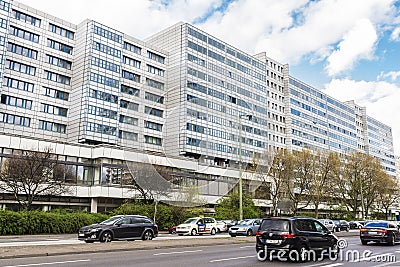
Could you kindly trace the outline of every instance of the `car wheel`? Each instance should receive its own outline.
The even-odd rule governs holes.
[[[346,231],[349,232],[349,228],[346,228]]]
[[[298,249],[290,251],[289,254],[289,258],[291,261],[300,262],[305,262],[307,259],[307,254],[308,256],[307,249],[304,245],[300,245],[300,246]]]
[[[216,229],[214,228],[212,228],[211,233],[211,235],[215,235],[216,233]]]
[[[340,250],[337,244],[335,244],[331,247],[330,251],[330,255],[329,255],[331,259],[335,259],[338,255],[339,254],[339,250]]]
[[[368,243],[368,241],[362,240],[361,241],[362,245],[367,245]]]
[[[99,240],[101,241],[99,242],[111,242],[113,238],[112,233],[109,231],[104,231],[100,236]]]
[[[192,229],[191,232],[192,237],[193,236],[197,234],[197,230],[196,229]]]
[[[390,237],[389,241],[389,245],[390,245],[394,246],[395,244],[395,236],[393,233]]]
[[[83,242],[88,243],[94,243],[94,240],[86,240]]]
[[[217,233],[221,233],[221,231],[218,227],[217,229]]]
[[[151,240],[153,239],[153,235],[151,231],[149,230],[147,230],[143,233],[142,240]]]
[[[172,229],[171,232],[171,234],[176,234],[176,229]]]
[[[247,232],[247,236],[252,236],[253,234],[252,230],[250,228]]]

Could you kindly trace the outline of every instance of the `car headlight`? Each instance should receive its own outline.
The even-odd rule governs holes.
[[[192,227],[190,226],[186,226],[186,229],[190,229]]]
[[[101,228],[93,228],[95,229],[91,229],[90,232],[93,232],[91,233],[96,232],[97,232],[101,230]]]
[[[242,231],[246,231],[248,229],[244,227],[239,229]]]

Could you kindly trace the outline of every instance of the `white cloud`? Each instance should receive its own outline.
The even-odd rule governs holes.
[[[377,80],[383,80],[387,78],[388,78],[392,81],[394,82],[395,81],[400,77],[400,71],[394,72],[396,71],[391,71],[386,73],[382,72],[381,72],[377,78]]]
[[[357,21],[354,27],[347,32],[344,36],[342,41],[338,44],[338,49],[333,52],[327,59],[327,63],[326,69],[329,76],[334,76],[344,71],[351,69],[356,62],[361,59],[372,59],[378,37],[374,27],[370,21],[366,19],[362,19]]]
[[[342,101],[354,100],[358,105],[367,107],[367,115],[372,117],[392,127],[394,146],[395,152],[400,152],[400,116],[398,116],[400,108],[400,88],[393,84],[381,81],[379,82],[356,81],[348,79],[333,79],[330,83],[325,85],[324,92]]]
[[[400,41],[400,27],[398,27],[394,29],[391,34],[390,39],[394,41]]]

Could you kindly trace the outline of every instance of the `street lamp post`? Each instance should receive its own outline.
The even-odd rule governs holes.
[[[248,118],[250,120],[252,117],[252,115],[247,114],[243,114],[238,116],[239,134],[238,132],[239,138],[239,184],[239,219],[240,221],[243,220],[243,193],[242,170],[242,137],[241,133],[242,129],[241,118],[244,117]]]

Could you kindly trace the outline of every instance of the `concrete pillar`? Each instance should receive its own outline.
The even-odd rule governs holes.
[[[98,202],[97,198],[91,198],[91,210],[90,208],[91,213],[97,213],[97,206]]]

